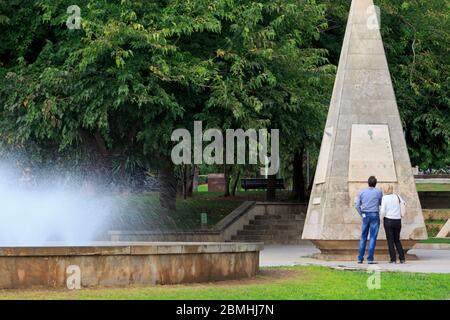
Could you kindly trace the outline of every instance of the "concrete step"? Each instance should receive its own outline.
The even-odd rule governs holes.
[[[300,214],[284,213],[286,214],[281,214],[271,215],[273,214],[259,215],[255,216],[255,220],[273,220],[282,219],[291,220],[289,219],[296,220],[301,220],[305,218],[305,216],[304,214]]]
[[[278,241],[280,242],[282,241],[299,240],[301,239],[301,234],[295,235],[282,235],[284,236],[278,235],[271,235],[266,234],[262,235],[234,235],[231,240],[248,241],[259,241],[264,242],[268,240]]]
[[[307,243],[305,240],[301,239],[286,239],[288,240],[280,239],[282,240],[279,239],[275,240],[267,240],[263,241],[265,245],[277,244],[278,245],[282,244],[283,245],[288,245],[299,244],[308,245],[312,244],[308,241]],[[248,241],[251,242],[253,241]]]
[[[272,225],[270,224],[247,224],[249,225],[244,225],[243,230],[268,230],[272,229]]]
[[[254,220],[270,220],[281,219],[281,215],[259,215],[255,216]]]
[[[247,239],[235,238],[237,239],[232,239],[231,242],[262,242],[266,245],[275,244],[301,244],[305,244],[305,240],[303,240],[300,238],[293,238],[273,239],[262,239],[264,240],[256,239]]]
[[[299,224],[303,224],[304,222],[303,220],[283,219],[275,219],[271,220],[267,219],[255,219],[257,220],[253,220],[249,221],[249,225],[272,225],[277,224],[281,225],[286,224],[293,224],[297,223]]]
[[[269,235],[277,237],[278,236],[282,236],[301,235],[301,230],[250,230],[239,230],[237,234],[238,235],[248,236],[257,235],[257,236],[262,235]]]
[[[250,220],[248,224],[242,227],[244,228],[238,231],[236,235],[232,236],[231,241],[238,242],[262,242],[266,244],[300,244],[304,242],[301,238],[304,224],[305,214],[285,213],[279,214],[268,214],[255,216],[253,220]]]

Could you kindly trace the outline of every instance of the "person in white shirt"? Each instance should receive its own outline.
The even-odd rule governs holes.
[[[383,216],[384,228],[386,233],[386,237],[388,245],[390,257],[390,263],[396,263],[396,252],[394,246],[394,244],[398,252],[400,263],[405,263],[405,258],[404,251],[402,245],[400,241],[401,223],[402,213],[403,212],[402,207],[406,204],[400,196],[393,193],[393,185],[387,185],[384,189],[384,195],[382,198],[380,210],[380,216]]]

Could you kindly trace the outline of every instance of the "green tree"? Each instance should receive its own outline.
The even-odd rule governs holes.
[[[177,45],[183,37],[189,38],[195,32],[219,32],[219,26],[214,11],[203,0],[190,3],[182,1],[149,1],[145,3],[130,1],[86,1],[81,5],[82,21],[82,30],[68,30],[65,25],[67,17],[66,10],[71,1],[53,1],[41,0],[19,9],[11,5],[10,10],[18,9],[4,34],[15,35],[7,37],[2,53],[18,55],[9,59],[11,67],[3,71],[1,94],[2,110],[2,137],[11,144],[23,144],[30,141],[53,145],[62,150],[69,148],[84,150],[86,154],[95,154],[97,162],[110,166],[111,155],[131,155],[147,159],[156,165],[161,164],[163,190],[173,191],[173,169],[167,158],[170,153],[170,135],[179,120],[196,102],[185,98],[199,91],[209,78],[209,73],[213,68],[210,60],[197,58]],[[174,196],[170,194],[161,197],[163,206],[174,209]],[[213,1],[220,6],[222,1]],[[31,39],[24,42],[21,38]]]
[[[442,168],[450,165],[450,101],[449,97],[450,87],[450,57],[449,53],[450,33],[450,2],[439,0],[413,0],[403,1],[399,0],[391,1],[380,0],[376,2],[381,8],[381,29],[388,57],[389,65],[406,136],[410,156],[413,164],[418,165],[422,168]]]

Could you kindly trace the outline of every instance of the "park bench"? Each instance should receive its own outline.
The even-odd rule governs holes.
[[[267,189],[268,178],[242,178],[241,181],[241,186],[244,190],[253,189]],[[275,184],[275,188],[278,189],[285,189],[284,183],[284,179],[280,178],[277,178]]]

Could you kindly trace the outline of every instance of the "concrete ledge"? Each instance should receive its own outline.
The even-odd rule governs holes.
[[[321,252],[313,255],[314,258],[322,260],[349,261],[354,261],[357,259],[359,246],[359,240],[310,240]],[[375,251],[374,257],[376,261],[389,261],[390,259],[388,251],[387,240],[378,240]],[[412,249],[417,242],[414,240],[401,240],[407,260],[417,260],[416,256],[412,254],[408,254],[408,251]],[[367,254],[368,244],[367,242],[365,258],[366,260]]]
[[[418,243],[412,248],[415,249],[421,249],[438,250],[450,250],[450,244],[448,243]]]
[[[63,288],[79,280],[80,287],[105,286],[117,286],[137,284],[171,284],[193,282],[201,282],[243,278],[255,276],[259,269],[259,252],[263,247],[261,243],[126,243],[122,244],[114,243],[93,243],[92,245],[69,247],[55,245],[47,247],[0,247],[0,289],[44,287],[51,288]]]
[[[13,256],[20,257],[47,256],[57,256],[68,255],[75,256],[98,255],[123,255],[172,254],[189,254],[212,253],[231,253],[240,252],[259,251],[263,249],[263,243],[232,243],[210,242],[120,242],[116,243],[112,242],[93,242],[92,245],[80,246],[72,246],[54,245],[39,247],[0,247],[0,257],[9,257]]]
[[[420,178],[415,178],[415,182],[419,184],[422,183],[429,183],[446,184],[450,184],[450,179],[448,178],[424,178],[426,179]]]
[[[420,179],[448,179],[448,183],[450,183],[450,174],[418,174],[413,176],[415,177],[413,178]]]

